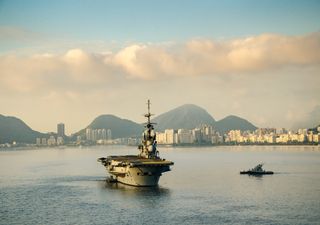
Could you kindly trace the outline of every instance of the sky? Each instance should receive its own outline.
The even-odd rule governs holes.
[[[146,111],[146,100],[151,99],[153,112],[158,115],[181,105],[189,103],[204,107],[217,121],[231,114],[243,117],[259,127],[284,127],[289,128],[307,119],[311,112],[320,105],[320,1],[296,1],[292,0],[272,1],[245,1],[128,1],[70,0],[44,1],[0,0],[0,114],[19,117],[34,129],[43,132],[55,131],[57,123],[62,122],[66,123],[66,133],[71,134],[85,127],[97,116],[103,114],[111,114],[138,122],[143,122],[142,114]]]

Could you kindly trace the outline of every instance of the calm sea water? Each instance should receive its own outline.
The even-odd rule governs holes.
[[[256,147],[252,146],[240,147],[164,148],[160,148],[161,156],[175,162],[171,172],[165,173],[160,179],[159,188],[138,188],[117,184],[110,185],[105,182],[106,172],[103,166],[95,160],[99,157],[114,154],[134,154],[138,151],[133,147],[110,146],[104,147],[73,149],[46,149],[11,151],[0,151],[0,224],[8,225],[13,224],[78,224],[231,224],[320,224],[320,148],[295,146],[285,147]],[[265,169],[273,170],[276,174],[262,177],[256,177],[245,175],[238,175],[240,170],[251,168],[261,162],[265,162]]]

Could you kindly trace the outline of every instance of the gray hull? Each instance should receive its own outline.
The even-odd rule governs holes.
[[[173,162],[160,159],[150,159],[140,158],[136,156],[111,156],[107,158],[103,158],[99,159],[106,168],[108,172],[112,177],[112,181],[134,186],[154,186],[158,185],[159,179],[161,175],[165,172],[170,171],[170,166],[173,165]]]
[[[159,179],[161,175],[162,174],[152,175],[141,175],[136,173],[138,173],[137,171],[129,170],[129,173],[122,176],[115,176],[115,178],[118,182],[129,185],[136,186],[154,186],[158,185]]]

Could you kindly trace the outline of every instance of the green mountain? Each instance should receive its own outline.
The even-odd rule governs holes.
[[[215,129],[222,133],[224,133],[230,130],[241,130],[243,131],[248,130],[253,131],[257,129],[258,128],[248,121],[242,118],[232,115],[226,117],[225,118],[218,121],[214,124]]]
[[[156,128],[156,130],[161,131],[162,131],[166,129],[177,129],[181,128],[186,129],[192,129],[196,127],[201,124],[209,124],[213,125],[215,121],[213,117],[204,109],[198,106],[191,104],[186,104],[179,107],[162,114],[154,118],[152,121],[153,122],[157,123]]]
[[[236,116],[229,116],[219,121],[215,121],[213,117],[204,109],[198,106],[190,104],[185,105],[181,106],[172,110],[162,114],[151,121],[157,123],[156,130],[162,131],[166,129],[177,129],[181,128],[186,129],[192,129],[197,127],[202,124],[212,125],[215,129],[221,133],[224,133],[229,130],[254,130],[258,128],[246,120]]]
[[[0,143],[11,143],[15,141],[19,143],[35,143],[37,137],[43,137],[46,135],[39,132],[33,130],[21,120],[15,117],[5,116],[4,116],[0,114]]]
[[[101,115],[96,118],[84,129],[75,134],[76,137],[78,135],[85,136],[85,132],[86,128],[97,129],[110,129],[112,132],[112,138],[122,138],[126,137],[139,136],[142,134],[143,130],[143,126],[130,120],[122,119],[113,115]]]

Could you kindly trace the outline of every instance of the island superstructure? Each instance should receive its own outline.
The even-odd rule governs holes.
[[[118,182],[125,184],[136,186],[153,186],[157,185],[160,177],[162,173],[170,171],[170,168],[174,163],[170,161],[160,158],[157,148],[156,134],[154,128],[155,123],[152,123],[150,119],[153,114],[150,113],[150,99],[147,103],[148,107],[148,113],[144,115],[147,119],[147,123],[145,125],[145,129],[142,135],[142,143],[138,146],[139,151],[139,155],[133,155],[111,156],[99,158],[98,161],[102,163],[106,168],[106,169],[111,175],[111,179]]]

